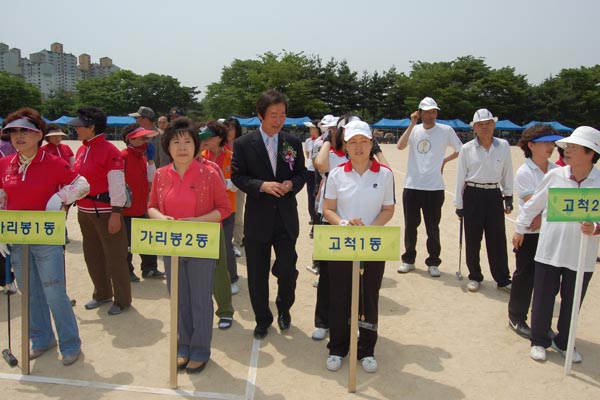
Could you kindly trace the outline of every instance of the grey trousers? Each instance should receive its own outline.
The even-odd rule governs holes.
[[[178,356],[197,361],[208,361],[211,353],[210,347],[212,338],[213,318],[213,304],[212,295],[216,260],[184,257],[179,257],[178,331]],[[171,287],[171,257],[165,255],[164,262],[169,292]]]

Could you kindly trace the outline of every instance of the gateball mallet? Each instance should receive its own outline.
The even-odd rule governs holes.
[[[11,294],[7,292],[7,307],[8,341],[8,349],[2,349],[2,356],[8,364],[9,366],[14,367],[18,365],[18,361],[16,357],[12,354],[11,347],[11,300],[10,302]],[[9,280],[11,276],[10,271],[10,254],[7,254],[5,262],[6,268],[6,272],[5,281]]]
[[[459,280],[463,280],[463,276],[461,272],[461,259],[462,253],[463,233],[463,217],[460,217],[460,221],[459,244],[459,252],[458,267],[458,271],[456,272],[456,276]]]

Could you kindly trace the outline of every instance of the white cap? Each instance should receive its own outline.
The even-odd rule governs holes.
[[[339,119],[339,117],[334,117],[333,115],[327,114],[329,115],[325,115],[321,120],[320,125],[327,128],[336,126]]]
[[[366,122],[358,120],[353,121],[349,122],[345,125],[344,132],[344,139],[347,143],[353,136],[362,135],[368,138],[368,139],[372,139],[372,133],[370,127]]]
[[[308,121],[303,123],[304,125],[305,126],[309,128],[316,128],[316,126],[310,121]]]
[[[46,137],[53,136],[69,136],[66,134],[61,130],[54,130],[49,132],[45,135]]]
[[[424,97],[419,104],[419,110],[428,110],[435,109],[440,110],[440,109],[434,99],[430,97]]]
[[[491,120],[492,120],[497,123],[498,118],[493,116],[493,115],[489,110],[485,109],[478,109],[474,114],[472,122],[469,124],[473,127],[475,123],[480,122]]]
[[[580,126],[574,130],[572,134],[569,137],[556,141],[555,144],[563,149],[567,143],[577,144],[590,149],[599,154],[600,154],[600,131],[594,128],[587,126]]]

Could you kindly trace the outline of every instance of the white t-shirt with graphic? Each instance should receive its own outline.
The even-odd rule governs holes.
[[[451,147],[455,152],[459,152],[462,146],[461,142],[453,128],[447,125],[437,123],[430,129],[425,129],[422,124],[416,125],[410,135],[408,144],[409,148],[409,155],[407,169],[407,174],[404,187],[410,189],[424,190],[431,191],[445,189],[441,169],[443,161],[446,156],[446,151],[447,147]]]

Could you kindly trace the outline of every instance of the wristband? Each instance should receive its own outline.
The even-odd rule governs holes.
[[[117,213],[121,214],[123,210],[123,209],[124,208],[120,207],[113,206],[112,209],[112,213]]]
[[[340,220],[340,221],[338,225],[341,226],[347,226],[349,225],[349,221],[344,219]]]

